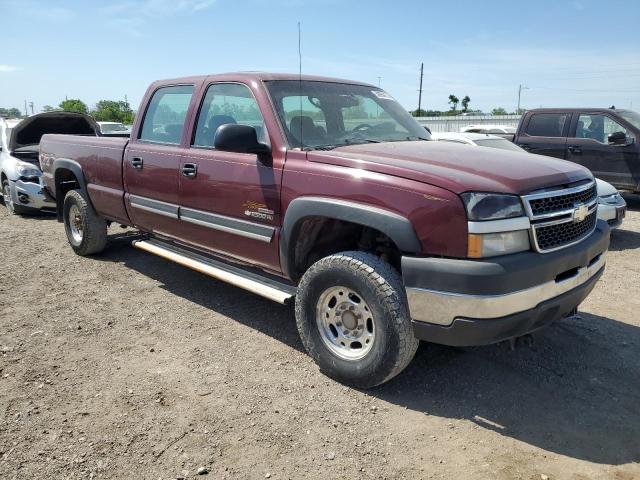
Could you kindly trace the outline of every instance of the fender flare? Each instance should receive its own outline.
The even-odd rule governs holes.
[[[385,210],[381,208],[355,202],[323,197],[301,197],[293,200],[286,209],[280,235],[280,261],[283,273],[289,278],[293,279],[294,270],[293,259],[295,252],[295,239],[304,219],[310,217],[323,217],[331,219],[346,221],[378,230],[388,236],[398,247],[402,252],[417,253],[421,252],[421,244],[411,223],[408,219],[396,213]]]
[[[58,219],[58,221],[62,221],[62,209],[64,200],[64,196],[60,194],[56,177],[57,177],[57,171],[61,169],[70,170],[75,176],[78,181],[80,187],[80,191],[84,193],[85,197],[89,203],[93,208],[87,190],[86,180],[83,173],[82,168],[79,163],[73,160],[63,158],[54,159],[52,166],[52,171],[55,189],[56,210]]]

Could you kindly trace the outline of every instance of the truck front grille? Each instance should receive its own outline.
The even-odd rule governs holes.
[[[597,221],[597,188],[594,181],[575,187],[541,192],[523,196],[523,202],[531,223],[531,229],[534,248],[539,252],[548,252],[564,248],[579,242],[590,235],[595,229]]]
[[[538,198],[530,200],[530,205],[533,216],[538,216],[557,212],[574,208],[575,205],[581,203],[586,204],[593,200],[597,195],[596,185],[593,183],[591,187],[581,191],[549,197]]]
[[[574,243],[589,235],[593,230],[595,226],[597,218],[597,211],[595,210],[590,214],[581,222],[575,223],[571,221],[562,223],[543,226],[534,226],[534,233],[539,251],[548,251],[556,248]]]

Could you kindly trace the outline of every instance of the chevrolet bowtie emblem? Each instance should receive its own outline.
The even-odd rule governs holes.
[[[584,221],[588,213],[588,207],[584,204],[580,204],[574,209],[573,214],[573,221],[574,223],[578,223]]]

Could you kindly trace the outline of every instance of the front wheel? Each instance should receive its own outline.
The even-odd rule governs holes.
[[[107,241],[107,224],[106,220],[98,215],[81,192],[75,190],[71,190],[66,194],[63,205],[63,219],[67,236],[69,243],[73,249],[78,255],[85,256],[100,253],[106,247]]]
[[[26,207],[19,206],[14,204],[10,184],[8,179],[2,180],[2,196],[3,202],[7,211],[9,215],[18,215],[30,213],[37,210]]]
[[[305,348],[325,374],[343,383],[361,388],[370,388],[390,380],[404,369],[412,359],[418,346],[418,340],[414,337],[401,278],[395,269],[375,255],[355,251],[331,255],[320,260],[310,267],[301,280],[296,298],[296,319],[299,332]]]

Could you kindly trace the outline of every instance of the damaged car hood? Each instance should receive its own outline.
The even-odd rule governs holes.
[[[60,134],[89,135],[94,136],[99,134],[99,127],[92,117],[84,114],[71,112],[48,112],[31,116],[21,121],[13,128],[8,146],[10,151],[14,151],[39,145],[41,137],[45,134]]]

